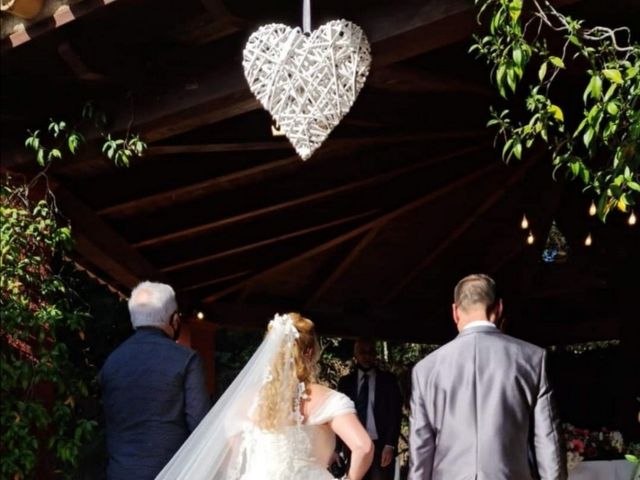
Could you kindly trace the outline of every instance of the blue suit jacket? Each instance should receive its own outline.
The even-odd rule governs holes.
[[[208,411],[210,406],[201,360],[196,352],[174,342],[160,330],[149,328],[139,329],[110,355],[99,374],[99,380],[102,388],[109,458],[107,476],[109,480],[138,480],[153,479],[170,459]]]

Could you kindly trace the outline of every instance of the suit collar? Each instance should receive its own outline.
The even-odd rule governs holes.
[[[456,338],[469,335],[481,333],[498,334],[502,334],[502,332],[497,328],[493,326],[477,326],[472,328],[464,329],[458,334]]]

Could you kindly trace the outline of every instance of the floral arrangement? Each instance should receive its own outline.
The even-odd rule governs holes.
[[[603,428],[599,430],[591,430],[579,428],[565,422],[563,428],[567,454],[567,463],[569,470],[573,469],[583,460],[588,460],[622,458],[623,451],[625,451],[623,437],[619,431],[614,431]]]

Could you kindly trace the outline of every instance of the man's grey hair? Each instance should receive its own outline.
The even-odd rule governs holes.
[[[471,307],[481,305],[487,308],[494,306],[497,299],[495,282],[492,278],[485,274],[473,274],[465,277],[459,281],[454,290],[454,303],[461,309],[466,311]]]
[[[144,281],[137,285],[132,291],[128,304],[132,325],[134,329],[145,326],[159,327],[168,326],[173,313],[177,311],[177,304],[173,288],[167,284]]]

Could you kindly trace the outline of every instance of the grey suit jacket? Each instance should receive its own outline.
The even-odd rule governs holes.
[[[429,355],[413,368],[410,428],[410,480],[530,480],[534,478],[545,480],[563,480],[567,478],[566,461],[559,421],[554,405],[552,390],[546,377],[546,350],[506,335],[491,326],[480,326],[464,330],[452,341]]]

